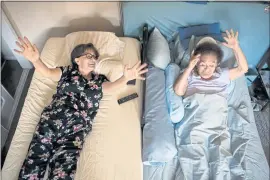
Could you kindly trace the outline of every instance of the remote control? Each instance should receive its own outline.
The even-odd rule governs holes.
[[[128,80],[127,85],[135,85],[136,83],[136,79],[134,79],[129,81]]]
[[[138,97],[138,94],[136,93],[132,93],[134,94],[129,95],[118,100],[118,103],[119,105],[128,101],[134,99]]]

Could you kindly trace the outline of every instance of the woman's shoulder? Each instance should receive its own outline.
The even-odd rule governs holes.
[[[94,74],[95,78],[93,78],[101,83],[108,81],[109,81],[107,77],[105,75],[101,74],[95,74],[95,76]]]

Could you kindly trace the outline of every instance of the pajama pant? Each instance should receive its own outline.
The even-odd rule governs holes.
[[[41,120],[38,125],[34,134],[29,150],[28,154],[21,169],[19,177],[20,180],[24,179],[35,180],[43,179],[48,164],[49,168],[49,172],[48,179],[53,180],[67,180],[74,179],[79,154],[86,136],[90,131],[92,127],[90,123],[84,120],[75,116],[67,119],[64,114],[63,116],[62,116],[66,118],[59,119],[55,117],[51,120],[52,119],[47,120],[41,117]]]

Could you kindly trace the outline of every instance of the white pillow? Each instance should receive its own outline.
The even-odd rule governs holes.
[[[72,51],[77,45],[82,44],[92,43],[97,49],[100,55],[99,61],[100,60],[108,60],[106,59],[122,60],[124,55],[124,53],[125,43],[120,40],[115,34],[110,32],[92,31],[83,31],[79,32],[76,32],[68,34],[65,38],[66,40],[66,45],[65,50],[67,58],[70,60],[70,55]]]
[[[118,79],[123,75],[124,68],[123,63],[117,60],[108,60],[110,61],[104,60],[106,61],[100,61],[96,66],[95,72],[99,74],[102,74],[106,76],[110,82],[113,82]]]
[[[151,34],[147,45],[147,58],[154,66],[164,70],[167,67],[171,60],[170,56],[170,52],[168,43],[164,36],[163,36],[157,28],[155,28]]]
[[[49,67],[51,68],[71,65],[71,61],[69,57],[69,59],[65,58],[66,55],[67,57],[67,53],[65,50],[65,45],[66,41],[65,38],[51,38],[47,40],[41,53],[41,58],[44,63]],[[104,59],[99,61],[99,62],[96,67],[96,72],[104,75],[112,82],[116,80],[123,75],[123,66],[122,62],[117,59],[113,59],[110,57],[108,57],[109,60]],[[69,56],[70,57],[70,53]]]

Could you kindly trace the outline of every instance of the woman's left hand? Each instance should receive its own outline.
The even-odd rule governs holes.
[[[125,66],[124,71],[124,78],[128,81],[135,79],[145,80],[145,78],[141,76],[144,74],[147,72],[148,72],[147,65],[146,63],[142,64],[141,65],[141,61],[139,61],[131,68],[127,68],[129,67]]]
[[[227,29],[226,31],[227,37],[224,37],[224,40],[227,42],[222,44],[224,45],[225,45],[225,46],[233,49],[237,49],[239,47],[238,38],[238,32],[234,33],[235,32],[231,29],[230,33]]]

